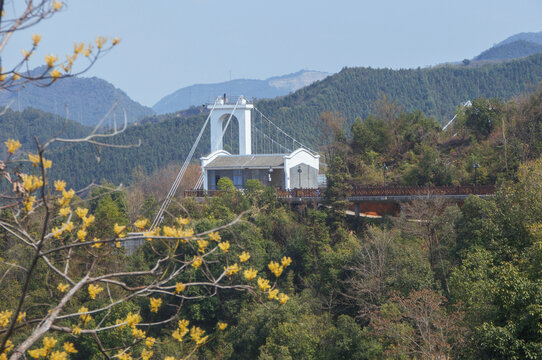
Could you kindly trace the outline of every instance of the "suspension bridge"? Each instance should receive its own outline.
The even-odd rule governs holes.
[[[224,177],[230,178],[236,187],[242,189],[248,180],[256,179],[265,185],[277,187],[277,197],[282,201],[292,204],[311,203],[317,205],[323,202],[323,186],[325,176],[319,175],[319,155],[312,149],[290,135],[274,122],[243,96],[227,98],[225,94],[208,105],[209,113],[182,166],[151,225],[153,231],[163,220],[165,212],[175,195],[207,127],[210,126],[210,155],[201,158],[202,173],[192,190],[185,190],[184,196],[202,198],[216,194],[218,181]],[[467,197],[473,195],[484,197],[492,195],[495,189],[491,186],[414,187],[380,186],[367,186],[352,184],[352,192],[344,199],[349,201],[356,216],[362,212],[397,213],[401,202],[423,199],[435,199],[440,198],[461,203]],[[443,131],[453,123],[455,117],[444,127]],[[469,106],[471,102],[466,102],[463,107]]]

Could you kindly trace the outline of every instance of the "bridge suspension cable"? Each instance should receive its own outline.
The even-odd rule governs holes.
[[[194,143],[186,159],[173,184],[161,206],[156,216],[151,225],[150,230],[153,231],[163,220],[163,215],[170,203],[173,198],[190,163],[203,134],[206,127],[217,104],[218,100],[216,100],[205,122],[201,129],[199,134]]]
[[[293,143],[295,148],[295,143],[299,144],[299,146],[304,148],[312,152],[313,153],[318,153],[306,145],[305,145],[288,134],[277,125],[274,123],[257,108],[255,107],[254,106],[254,110],[263,118],[270,123],[269,124],[273,126],[281,133],[286,137],[292,140],[292,145]]]

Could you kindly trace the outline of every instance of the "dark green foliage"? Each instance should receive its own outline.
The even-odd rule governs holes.
[[[94,77],[90,78],[78,77],[68,77],[47,87],[40,87],[29,83],[16,92],[3,91],[0,96],[0,105],[6,105],[13,101],[12,108],[22,110],[30,107],[71,119],[87,126],[95,126],[108,112],[117,100],[118,104],[106,124],[111,124],[114,118],[118,124],[123,124],[125,111],[128,123],[135,122],[143,118],[154,114],[153,110],[142,105],[128,97],[126,93],[104,80]],[[40,74],[46,71],[45,66],[31,71]]]
[[[258,101],[257,105],[259,109],[289,133],[310,145],[319,143],[320,136],[318,120],[321,113],[325,111],[335,111],[345,116],[350,126],[357,117],[365,118],[374,113],[374,104],[384,94],[395,101],[407,112],[418,110],[437,119],[441,123],[445,123],[453,117],[456,107],[467,100],[479,97],[497,98],[505,100],[530,90],[542,80],[542,55],[534,55],[527,58],[499,64],[471,67],[448,65],[431,68],[398,70],[363,68],[345,68],[338,73],[287,96],[278,99]]]
[[[518,40],[513,42],[495,46],[483,52],[474,58],[474,60],[505,60],[524,57],[542,52],[542,44],[537,43],[523,40]]]

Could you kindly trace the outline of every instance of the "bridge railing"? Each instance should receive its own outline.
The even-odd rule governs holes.
[[[489,185],[449,186],[375,186],[353,185],[349,196],[358,197],[369,197],[373,196],[378,197],[391,196],[420,196],[443,195],[449,196],[460,195],[492,195],[495,191],[495,186]],[[311,188],[296,188],[292,189],[277,189],[277,198],[319,198],[323,196],[323,190]],[[207,190],[184,190],[184,197],[206,197],[215,195],[220,192],[217,190]]]
[[[469,195],[473,194],[480,195],[489,195],[494,193],[495,189],[494,185],[444,186],[371,186],[353,185],[352,187],[351,196],[411,196],[434,195]]]
[[[208,190],[199,189],[195,190],[185,190],[184,193],[184,197],[201,197],[199,198],[207,197],[211,197],[215,195],[220,191],[216,190]]]

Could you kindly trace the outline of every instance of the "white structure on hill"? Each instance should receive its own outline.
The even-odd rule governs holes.
[[[236,103],[230,103],[224,98],[218,99],[210,118],[211,138],[211,154],[201,158],[204,190],[215,190],[220,177],[229,177],[237,188],[244,188],[247,180],[252,179],[258,179],[262,184],[284,189],[299,188],[318,188],[319,156],[303,148],[298,149],[288,154],[252,154],[251,114],[254,106],[241,97]],[[239,155],[231,154],[223,149],[223,134],[233,117],[237,118],[239,133]]]

